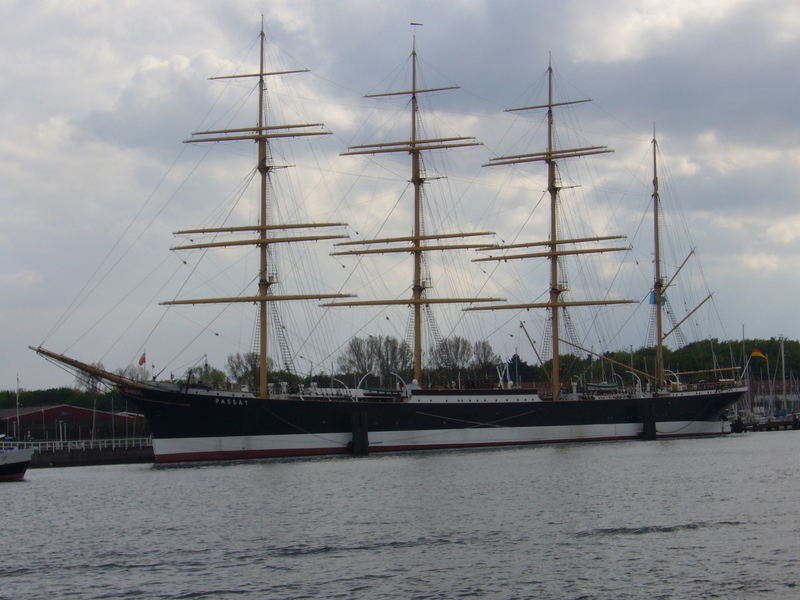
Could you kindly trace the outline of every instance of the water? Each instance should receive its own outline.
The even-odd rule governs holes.
[[[799,432],[774,432],[695,440],[588,444],[410,454],[161,467],[142,465],[29,470],[25,482],[2,484],[0,599],[211,598],[215,599],[384,598],[423,599],[467,598],[522,599],[790,598],[799,596],[800,512]]]

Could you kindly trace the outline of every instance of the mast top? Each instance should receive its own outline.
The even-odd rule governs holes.
[[[412,43],[412,53],[416,55],[416,28],[423,25],[422,23],[412,22],[409,24],[414,28],[413,31],[414,31]]]

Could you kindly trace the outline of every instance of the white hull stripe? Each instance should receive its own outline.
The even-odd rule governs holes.
[[[418,431],[369,431],[369,451],[407,450],[411,449],[528,444],[556,442],[627,439],[638,438],[642,431],[642,424],[626,424],[558,426],[542,427],[449,429]],[[352,438],[352,433],[331,433],[327,434],[306,434],[155,439],[153,445],[156,462],[191,460],[211,460],[227,458],[241,458],[345,453]],[[730,429],[726,421],[657,422],[657,437],[671,437],[705,435],[727,433]]]

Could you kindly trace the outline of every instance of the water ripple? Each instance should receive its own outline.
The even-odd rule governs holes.
[[[628,535],[638,535],[658,533],[671,533],[685,531],[697,530],[707,528],[715,528],[731,526],[738,526],[743,523],[736,521],[722,521],[718,522],[701,522],[676,525],[664,526],[620,527],[595,529],[586,531],[577,532],[573,535],[579,538],[586,537],[605,536]]]

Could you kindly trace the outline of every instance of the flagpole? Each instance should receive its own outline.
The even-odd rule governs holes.
[[[149,376],[147,373],[147,369],[146,348],[143,353],[138,362],[138,366],[140,367],[144,366],[144,372],[137,372],[137,377],[143,373],[144,380],[148,380]]]
[[[753,347],[753,348],[748,358],[745,368],[746,370],[751,360],[754,356],[765,359],[767,364],[768,383],[770,383],[770,387],[768,390],[768,394],[772,395],[772,386],[769,380],[770,375],[769,366],[768,356],[761,352],[757,347]],[[752,410],[755,414],[755,398],[752,401]],[[759,376],[759,381],[763,382],[763,376]],[[768,405],[773,402],[769,399]],[[749,383],[748,385],[748,393],[749,391]],[[765,407],[769,409],[769,406]]]
[[[17,438],[19,441],[21,428],[20,425],[19,399],[19,378],[17,373],[16,378],[17,387],[16,385],[16,408],[17,434]]]

